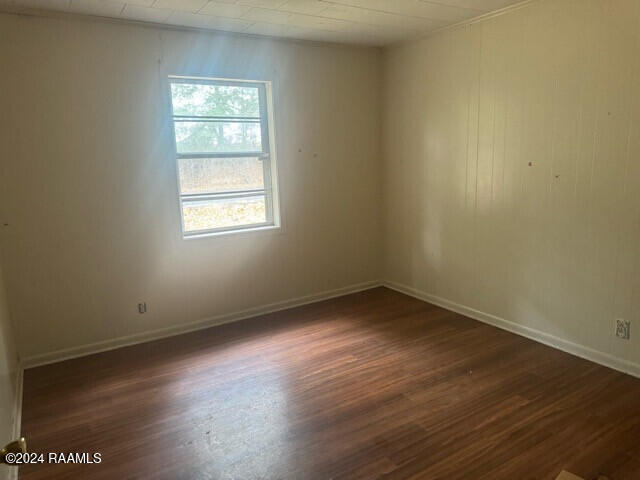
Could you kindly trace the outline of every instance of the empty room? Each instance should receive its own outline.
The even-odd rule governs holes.
[[[327,480],[374,479],[471,480],[640,480],[640,0],[0,0],[0,479],[25,480]]]

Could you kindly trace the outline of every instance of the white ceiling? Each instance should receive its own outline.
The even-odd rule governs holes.
[[[416,37],[438,28],[449,25],[518,3],[523,0],[0,0],[0,4],[12,10],[33,9],[117,18],[164,24],[283,37],[382,46]]]

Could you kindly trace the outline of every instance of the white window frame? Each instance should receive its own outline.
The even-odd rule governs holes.
[[[273,108],[271,82],[265,81],[168,75],[169,99],[173,145],[176,164],[177,186],[181,223],[182,237],[186,239],[246,232],[280,229],[280,220],[275,151],[275,136],[273,126]],[[259,122],[261,126],[261,152],[232,152],[226,153],[214,152],[178,153],[175,132],[175,122],[177,117],[185,120],[196,118],[205,118],[210,121],[231,119],[238,120],[246,120],[250,117],[199,116],[195,117],[174,115],[171,85],[176,83],[234,86],[258,88],[259,96]],[[258,158],[262,162],[264,189],[193,194],[183,194],[181,188],[179,159],[196,158],[246,158],[248,157]],[[216,228],[186,231],[185,227],[183,206],[184,202],[214,199],[251,197],[261,195],[265,196],[265,222]],[[258,118],[251,117],[251,121]]]

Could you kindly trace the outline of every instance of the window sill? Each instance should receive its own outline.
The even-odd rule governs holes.
[[[263,226],[250,228],[246,228],[216,232],[210,232],[185,236],[183,235],[183,240],[193,240],[216,237],[224,237],[242,235],[247,235],[267,233],[274,233],[281,230],[281,226],[277,225],[269,225],[267,226]]]

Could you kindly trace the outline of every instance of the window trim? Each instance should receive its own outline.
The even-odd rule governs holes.
[[[245,233],[280,229],[280,217],[274,136],[275,138],[271,82],[262,80],[240,80],[210,77],[199,77],[168,75],[169,108],[174,158],[176,169],[178,203],[181,225],[182,238],[187,239],[247,232]],[[180,181],[180,160],[192,158],[247,158],[259,158],[263,166],[263,189],[201,193],[195,194],[183,194]],[[230,121],[253,121],[261,125],[261,151],[247,152],[232,152],[226,153],[216,152],[178,153],[175,132],[175,117],[187,119],[205,118],[209,121],[221,120]],[[231,86],[258,88],[259,98],[259,117],[229,116],[204,116],[174,115],[171,85],[177,83]],[[203,198],[225,198],[229,199],[264,196],[265,200],[265,222],[187,231],[185,230],[183,205],[185,201],[196,201]]]

